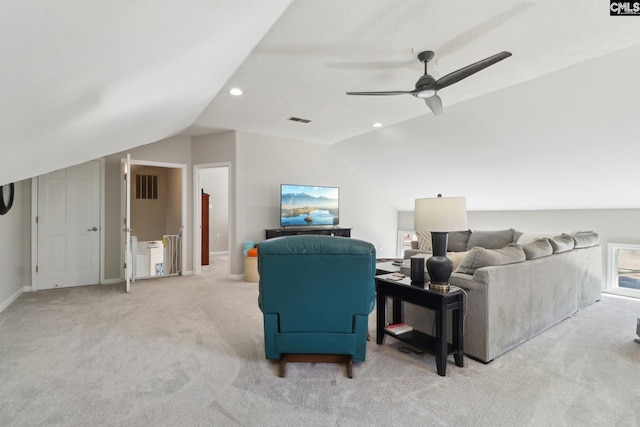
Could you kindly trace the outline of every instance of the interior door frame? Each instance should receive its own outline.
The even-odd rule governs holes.
[[[39,290],[38,281],[38,273],[37,269],[38,263],[38,196],[38,177],[31,178],[31,269],[31,290],[35,291]],[[90,160],[99,162],[99,180],[100,192],[99,196],[100,204],[100,210],[99,231],[100,235],[99,254],[99,281],[98,285],[105,283],[105,158]]]
[[[182,203],[181,210],[182,236],[181,241],[181,275],[188,275],[186,271],[186,267],[188,235],[187,198],[188,193],[187,172],[187,165],[174,163],[141,160],[130,158],[130,166],[147,166],[168,168],[181,170],[181,194]],[[126,254],[122,253],[124,251],[125,243],[124,233],[121,233],[121,258],[122,261],[120,267],[121,280],[125,280],[124,261]],[[121,209],[121,213],[120,224],[124,224],[124,209]],[[131,175],[131,168],[126,172]],[[131,222],[131,218],[129,218],[129,225]],[[124,195],[121,196],[124,200]]]
[[[213,163],[194,165],[193,186],[193,248],[194,254],[193,258],[194,274],[201,275],[202,267],[200,258],[202,233],[201,214],[201,189],[200,170],[207,169],[225,167],[227,168],[228,204],[228,245],[227,249],[229,258],[227,275],[231,276],[231,259],[232,231],[232,197],[231,186],[232,166],[232,162],[221,162],[217,163]]]

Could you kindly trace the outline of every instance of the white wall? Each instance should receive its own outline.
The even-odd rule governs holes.
[[[229,226],[228,247],[233,248],[237,248],[236,212],[236,132],[225,132],[216,134],[194,137],[192,141],[192,155],[194,167],[198,167],[203,165],[224,164],[229,164],[228,184],[229,198]],[[230,270],[232,274],[237,275],[242,274],[243,265],[235,265],[240,261],[230,257]]]
[[[517,211],[470,211],[468,215],[469,229],[494,230],[512,228],[524,232],[548,231],[553,232],[569,232],[581,230],[592,230],[599,233],[602,250],[603,270],[603,286],[605,282],[607,255],[607,244],[612,243],[640,244],[640,209],[595,209],[591,210],[539,210]],[[399,228],[403,230],[413,230],[413,212],[399,212]]]
[[[25,286],[30,286],[30,235],[31,179],[14,183],[15,190],[13,206],[9,212],[4,215],[0,216],[0,262],[0,311],[3,310],[21,294]]]
[[[281,138],[238,132],[236,136],[236,178],[237,240],[230,257],[234,266],[232,273],[241,273],[242,242],[249,241],[261,242],[265,236],[265,229],[278,227],[280,223],[279,196],[281,183],[332,186],[340,187],[340,227],[352,228],[352,237],[374,243],[379,256],[394,256],[395,252],[397,221],[397,211],[366,181],[345,161],[334,153],[331,146],[307,143]]]

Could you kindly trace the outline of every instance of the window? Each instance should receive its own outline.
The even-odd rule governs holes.
[[[607,290],[613,293],[630,296],[640,297],[640,245],[616,244],[609,244],[608,271],[608,281]]]
[[[158,200],[158,175],[143,175],[137,174],[136,176],[135,199],[149,199]]]
[[[396,256],[399,258],[404,258],[404,249],[411,249],[411,241],[417,240],[415,232],[411,231],[406,231],[398,230],[398,236],[396,252]]]

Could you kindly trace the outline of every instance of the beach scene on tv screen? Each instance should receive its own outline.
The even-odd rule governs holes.
[[[339,217],[339,189],[334,187],[322,187],[291,185],[282,185],[281,194],[281,226],[301,226],[324,225],[337,225]]]

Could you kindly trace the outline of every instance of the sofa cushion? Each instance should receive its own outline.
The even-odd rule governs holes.
[[[525,232],[520,235],[517,239],[515,243],[521,246],[532,242],[535,240],[543,238],[551,238],[556,236],[560,234],[560,232]]]
[[[415,231],[418,241],[418,249],[429,252],[432,252],[432,246],[431,233],[427,231]]]
[[[473,230],[467,242],[466,251],[476,246],[482,247],[488,249],[497,249],[502,248],[511,243],[514,243],[514,229],[510,229],[506,230],[482,231]]]
[[[599,237],[598,233],[591,231],[581,231],[570,234],[575,244],[574,248],[583,248],[592,246],[596,245],[599,241]]]
[[[550,255],[553,253],[553,249],[548,239],[544,238],[535,240],[532,242],[521,246],[525,254],[527,260],[535,259]]]
[[[553,237],[549,241],[553,249],[553,253],[559,253],[568,251],[573,249],[575,245],[573,238],[570,235],[562,233],[561,235]]]
[[[453,263],[453,270],[455,271],[461,263],[468,253],[468,251],[464,251],[466,252],[449,252],[448,251],[447,256]]]
[[[488,249],[477,246],[472,248],[455,271],[456,273],[460,273],[472,275],[479,268],[489,266],[493,266],[511,264],[525,261],[526,257],[522,247],[512,244],[506,246],[498,249]]]
[[[469,239],[471,234],[471,230],[466,230],[462,231],[454,231],[448,233],[448,242],[447,251],[452,252],[463,252],[467,250],[467,243]]]

